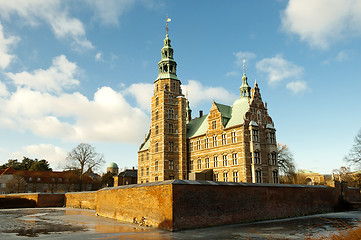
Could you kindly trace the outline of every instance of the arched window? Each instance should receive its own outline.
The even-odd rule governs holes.
[[[159,104],[159,100],[158,95],[155,99],[155,105],[158,106]]]
[[[254,164],[261,164],[260,152],[257,150],[256,150],[253,155],[254,159]]]
[[[239,177],[238,172],[233,172],[233,182],[239,182]]]
[[[159,128],[157,124],[155,127],[155,133],[156,135],[159,134]]]
[[[276,152],[272,152],[271,155],[271,161],[272,165],[277,165],[277,156]]]
[[[210,162],[208,157],[206,158],[205,159],[205,168],[209,168],[210,166]]]
[[[238,164],[237,153],[233,153],[232,155],[233,165],[237,165]]]
[[[168,117],[169,119],[173,119],[174,115],[173,109],[169,109],[168,112]]]
[[[169,133],[174,133],[174,128],[173,124],[169,124]]]
[[[262,173],[260,169],[258,169],[255,171],[256,183],[262,183]]]
[[[158,171],[158,161],[155,161],[155,171]]]
[[[158,109],[155,113],[155,120],[158,120],[159,116],[159,114]]]
[[[155,145],[155,152],[158,152],[159,148],[158,150],[158,142],[156,142]]]
[[[228,182],[228,172],[224,172],[223,175],[223,180],[224,182]]]
[[[228,162],[227,155],[223,155],[223,166],[227,166],[228,164]]]
[[[273,179],[273,183],[279,183],[278,172],[279,171],[275,170],[272,172]]]

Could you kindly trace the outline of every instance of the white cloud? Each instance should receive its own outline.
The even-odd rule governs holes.
[[[94,100],[89,100],[84,96],[78,93],[67,94],[63,93],[58,96],[54,96],[47,93],[43,93],[25,88],[20,88],[7,99],[4,102],[3,107],[0,111],[0,126],[6,128],[11,128],[21,131],[25,130],[30,131],[39,136],[53,138],[57,138],[69,141],[103,141],[126,142],[139,142],[149,126],[149,119],[144,112],[137,108],[131,107],[126,101],[123,95],[114,91],[108,87],[103,87],[94,94]]]
[[[256,55],[255,53],[244,51],[246,52],[241,51],[234,53],[234,54],[236,58],[236,65],[239,66],[243,66],[243,60],[245,60],[247,65],[247,63],[248,61],[253,59],[257,56]]]
[[[257,62],[256,66],[258,70],[267,74],[268,76],[268,80],[269,84],[275,84],[282,81],[282,80],[292,78],[298,78],[303,74],[304,68],[293,63],[283,58],[282,55],[279,54],[274,57],[270,58],[265,58],[258,62]]]
[[[300,81],[294,81],[287,83],[286,88],[290,90],[291,90],[291,92],[295,94],[305,91],[309,89],[306,82],[304,81],[298,80]]]
[[[0,82],[0,97],[4,97],[8,96],[9,93],[8,93],[6,85],[4,83]]]
[[[127,11],[135,4],[135,0],[114,0],[100,1],[86,0],[86,1],[92,8],[94,12],[95,16],[95,18],[100,20],[103,24],[107,25],[111,24],[114,25],[118,25],[119,23],[119,17]]]
[[[242,75],[242,73],[238,71],[229,71],[231,72],[227,72],[225,75],[225,76],[230,77],[241,77]]]
[[[95,61],[99,62],[103,62],[104,61],[103,56],[101,52],[98,52],[95,56]]]
[[[63,91],[63,89],[68,89],[73,87],[79,85],[79,81],[73,77],[76,75],[78,69],[76,64],[67,60],[67,58],[63,55],[54,58],[52,62],[52,66],[45,70],[41,69],[35,70],[31,73],[25,71],[20,73],[12,74],[14,73],[6,73],[7,76],[14,81],[15,85],[20,86],[24,86],[38,91],[45,92],[52,92],[59,93]]]
[[[358,0],[341,1],[337,0],[290,0],[286,8],[282,14],[282,25],[284,30],[289,33],[298,35],[302,41],[306,42],[312,46],[323,49],[327,49],[332,43],[351,36],[361,36],[361,2]]]
[[[67,155],[67,151],[65,149],[49,144],[41,144],[37,145],[31,145],[23,147],[22,146],[23,152],[22,156],[26,156],[30,158],[36,158],[40,160],[43,159],[47,160],[49,162],[50,166],[54,170],[60,170],[59,167],[61,163],[65,161]],[[19,155],[19,153],[16,154]]]
[[[63,2],[59,0],[46,1],[40,0],[14,0],[10,1],[1,1],[0,8],[0,15],[5,19],[11,21],[11,15],[18,15],[23,20],[23,24],[27,24],[33,26],[39,25],[41,21],[49,24],[54,33],[55,36],[60,39],[72,39],[72,46],[75,50],[92,49],[93,47],[92,43],[86,38],[86,32],[82,22],[78,19],[69,16],[68,10],[67,6],[62,6]]]
[[[194,107],[202,103],[206,103],[206,102],[210,103],[214,100],[218,102],[224,103],[227,104],[232,104],[233,102],[238,96],[235,95],[229,92],[225,89],[221,87],[213,87],[203,86],[199,81],[193,80],[189,80],[187,85],[183,85],[182,87],[183,89],[183,93],[187,88],[188,90],[188,97],[190,104]]]
[[[19,40],[19,38],[12,36],[8,36],[8,38],[5,38],[2,24],[0,22],[0,67],[3,69],[5,69],[11,62],[15,57],[14,55],[9,54],[9,50],[11,46],[16,44]]]
[[[125,90],[125,94],[129,94],[135,97],[137,104],[140,108],[145,110],[150,111],[150,108],[151,98],[153,94],[154,89],[154,85],[149,83],[135,83],[130,86]]]

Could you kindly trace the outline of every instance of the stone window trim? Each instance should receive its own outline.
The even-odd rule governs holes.
[[[232,143],[236,143],[237,142],[236,131],[237,130],[233,130],[231,133],[231,139]]]
[[[205,139],[205,148],[209,148],[209,139],[207,136]]]
[[[160,162],[156,161],[155,160],[154,171],[159,171],[159,163]]]
[[[213,147],[217,147],[217,135],[214,135],[213,138]]]
[[[252,129],[252,136],[251,134],[252,138],[252,141],[257,142],[259,141],[259,133],[258,129]]]
[[[154,150],[156,151],[154,152],[157,152],[159,151],[159,145],[157,141],[155,144]]]
[[[155,125],[155,135],[158,135],[159,133],[159,126],[157,125]]]
[[[205,160],[205,168],[210,168],[210,162],[209,157],[206,157]]]
[[[239,182],[239,175],[238,171],[233,171],[233,182]]]
[[[226,145],[227,143],[227,134],[226,133],[222,133],[222,145]]]
[[[223,166],[228,166],[228,159],[227,155],[223,155]]]
[[[257,168],[259,169],[255,170],[255,177],[256,183],[262,183],[262,173],[261,169]]]
[[[224,172],[223,175],[223,180],[224,182],[228,182],[228,172]]]
[[[174,133],[174,125],[173,124],[169,124],[169,133],[172,134]]]
[[[219,181],[219,174],[220,173],[216,172],[214,174],[214,181]]]
[[[212,129],[216,129],[217,127],[217,123],[215,119],[213,122],[212,120]]]
[[[273,184],[274,183],[276,184],[279,183],[278,170],[276,170],[276,169],[272,171]]]
[[[200,157],[197,161],[197,169],[202,169],[202,165]]]
[[[201,148],[201,140],[202,139],[198,138],[196,144],[197,142],[197,150],[200,150]]]
[[[253,163],[256,164],[261,164],[261,155],[259,150],[255,150],[253,154]]]
[[[238,165],[238,162],[237,153],[232,153],[232,157],[233,165]]]
[[[215,156],[213,157],[214,161],[214,167],[218,167],[218,156]]]

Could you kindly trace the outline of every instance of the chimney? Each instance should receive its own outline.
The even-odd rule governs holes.
[[[199,112],[199,117],[201,118],[203,115],[203,111],[201,109]]]
[[[132,169],[134,172],[135,169],[133,165]]]

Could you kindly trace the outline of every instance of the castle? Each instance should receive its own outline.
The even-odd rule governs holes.
[[[240,91],[240,98],[235,101],[232,106],[224,105],[213,101],[209,114],[204,115],[200,110],[200,116],[192,119],[189,103],[182,93],[181,83],[177,76],[177,64],[173,57],[173,49],[167,32],[161,52],[161,59],[158,64],[159,70],[158,76],[154,83],[154,94],[151,99],[151,124],[149,133],[140,147],[138,154],[138,183],[152,182],[176,179],[191,180],[208,180],[230,182],[278,183],[277,148],[274,125],[272,119],[268,114],[267,103],[263,103],[257,81],[253,89],[248,85],[247,78],[244,69]]]

